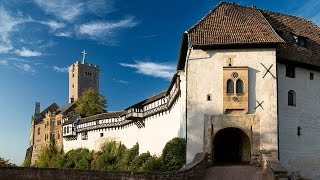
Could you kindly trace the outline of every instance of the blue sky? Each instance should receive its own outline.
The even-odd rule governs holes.
[[[193,25],[220,1],[212,0],[163,0],[159,1],[141,0],[130,1],[120,0],[59,0],[55,1],[39,0],[2,0],[0,7],[0,118],[0,156],[20,165],[23,160],[25,152],[29,145],[29,131],[31,117],[34,111],[34,105],[36,101],[41,102],[41,111],[53,102],[61,106],[66,104],[68,100],[68,80],[67,67],[77,60],[82,59],[81,51],[85,49],[88,53],[87,62],[100,65],[100,91],[108,100],[108,111],[120,110],[167,88],[171,77],[175,70],[179,46],[182,33]],[[320,1],[316,0],[268,0],[239,0],[234,2],[244,5],[254,5],[260,8],[309,18],[320,25]]]

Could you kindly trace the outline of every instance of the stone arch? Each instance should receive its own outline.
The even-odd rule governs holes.
[[[250,137],[242,130],[238,128],[232,127],[227,127],[229,128],[224,128],[220,130],[214,135],[212,144],[213,148],[212,149],[213,161],[216,163],[249,163],[251,160],[251,148]]]

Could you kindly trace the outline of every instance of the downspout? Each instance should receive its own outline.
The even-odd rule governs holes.
[[[277,136],[278,152],[278,159],[280,162],[280,144],[279,140],[280,142],[279,133],[280,133],[279,128],[279,85],[278,81],[279,83],[278,74],[278,64],[276,59],[276,77],[277,93]]]
[[[188,118],[187,120],[188,114],[188,104],[187,106],[188,102],[187,100],[188,98],[188,92],[187,94],[188,86],[188,63],[191,52],[193,48],[191,44],[190,43],[190,38],[187,31],[184,33],[186,33],[188,40],[188,54],[186,58],[186,68],[185,66],[186,72],[186,91],[185,89],[186,94],[185,107],[186,105],[185,109],[186,107],[186,141],[188,141],[187,137],[188,135]]]

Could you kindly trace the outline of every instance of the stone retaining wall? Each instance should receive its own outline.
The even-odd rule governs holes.
[[[204,179],[205,175],[206,165],[206,155],[203,153],[197,153],[192,162],[184,167],[178,171],[174,172],[138,172],[116,171],[108,171],[88,170],[66,169],[39,168],[24,168],[20,167],[6,168],[0,168],[0,180],[32,180],[36,179],[57,180],[75,180],[90,179],[99,180],[103,179],[122,180],[159,180],[164,179],[169,180],[173,179],[182,180],[197,179],[198,180]]]
[[[281,164],[281,162],[270,153],[264,152],[262,152],[262,159],[263,175],[263,179],[266,180],[286,180],[290,179],[288,173],[288,172]]]

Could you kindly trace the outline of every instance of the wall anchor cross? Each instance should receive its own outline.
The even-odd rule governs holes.
[[[273,64],[271,64],[271,65],[268,69],[264,64],[260,63],[266,70],[266,71],[263,77],[264,78],[268,73],[272,75],[271,76],[275,79],[277,78],[270,72],[272,71],[270,71],[273,66]]]
[[[261,105],[265,102],[263,100],[261,103],[258,101],[256,101],[258,105],[254,108],[256,109],[260,107],[264,110],[263,106]]]

